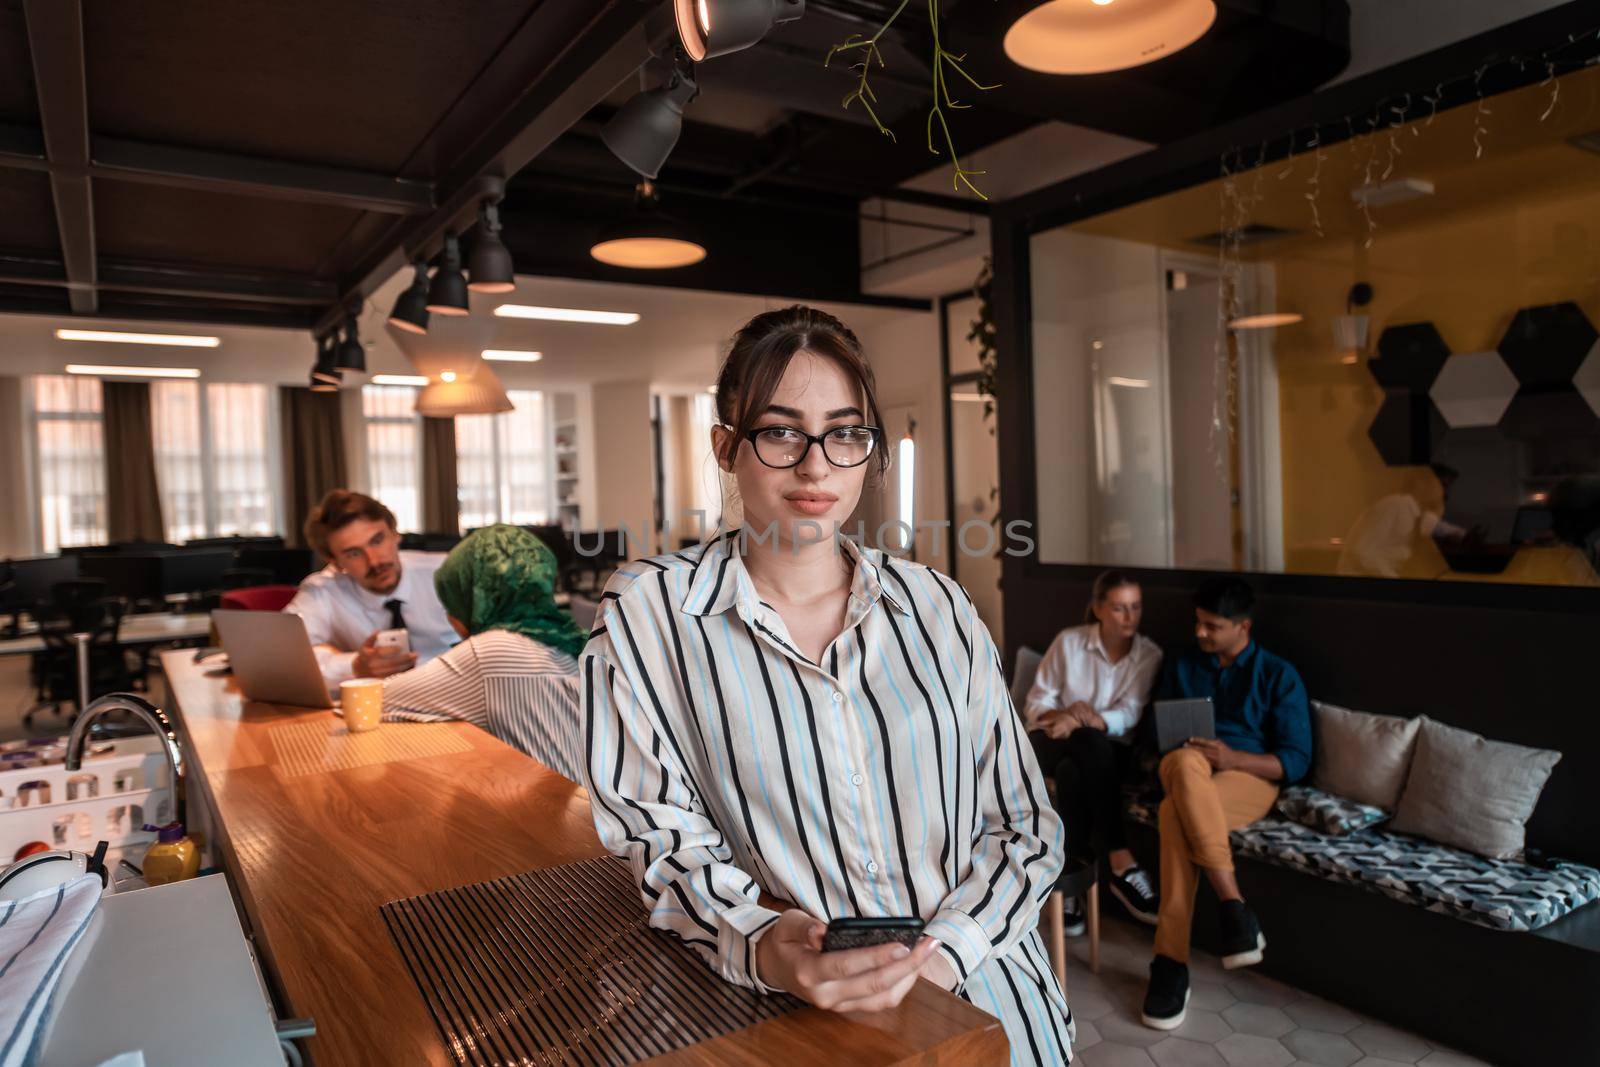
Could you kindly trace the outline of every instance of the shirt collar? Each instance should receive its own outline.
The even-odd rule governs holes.
[[[1228,667],[1240,667],[1247,666],[1254,657],[1257,646],[1252,637],[1245,649],[1240,654]],[[1225,669],[1221,664],[1220,657],[1215,654],[1210,654],[1209,658],[1212,668],[1219,671]]]
[[[697,564],[683,606],[687,614],[701,616],[720,614],[737,605],[752,617],[762,605],[742,560],[738,529],[726,533],[706,546]],[[845,552],[854,565],[851,590],[852,603],[869,609],[881,599],[901,615],[910,615],[910,610],[885,587],[881,576],[882,566],[875,559],[882,554],[862,547],[848,538],[840,538]]]

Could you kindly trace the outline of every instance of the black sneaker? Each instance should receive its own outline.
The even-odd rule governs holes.
[[[1085,911],[1080,898],[1073,896],[1064,898],[1063,911],[1064,936],[1075,938],[1083,936],[1086,931]]]
[[[1234,969],[1253,965],[1261,962],[1267,943],[1256,916],[1242,900],[1220,902],[1221,947],[1221,963],[1225,969]]]
[[[1158,923],[1159,899],[1147,872],[1136,864],[1120,875],[1107,871],[1106,887],[1133,917],[1152,926]]]
[[[1183,1024],[1190,993],[1188,966],[1159,954],[1153,958],[1150,969],[1151,975],[1140,1019],[1146,1027],[1169,1032]]]

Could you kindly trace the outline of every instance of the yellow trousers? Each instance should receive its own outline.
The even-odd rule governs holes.
[[[1277,784],[1241,771],[1214,772],[1209,762],[1198,749],[1180,748],[1168,753],[1160,762],[1159,777],[1166,794],[1159,807],[1158,820],[1160,839],[1160,905],[1154,951],[1184,964],[1188,961],[1192,918],[1201,869],[1232,871],[1234,866],[1227,833],[1265,816],[1273,807],[1279,792]]]

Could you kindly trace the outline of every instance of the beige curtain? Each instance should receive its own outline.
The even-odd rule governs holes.
[[[422,438],[423,456],[421,498],[423,530],[429,532],[456,533],[460,529],[455,418],[423,417],[422,422]]]
[[[314,393],[307,388],[285,386],[281,390],[283,463],[286,530],[286,544],[305,547],[302,528],[310,511],[329,490],[346,486],[347,478],[341,413],[340,392]]]
[[[165,533],[156,473],[152,427],[150,388],[146,382],[104,381],[102,385],[103,428],[107,484],[107,534],[109,542],[132,541],[164,541]]]

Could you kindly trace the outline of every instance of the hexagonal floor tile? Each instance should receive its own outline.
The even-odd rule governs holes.
[[[1523,441],[1562,440],[1594,433],[1600,426],[1600,417],[1571,384],[1557,387],[1520,389],[1500,420],[1499,428],[1508,437]]]
[[[1600,341],[1597,341],[1573,377],[1573,385],[1598,416],[1600,416]]]
[[[1466,1054],[1444,1049],[1436,1049],[1419,1061],[1419,1067],[1492,1067],[1487,1062]]]
[[[1368,436],[1388,466],[1422,465],[1430,462],[1434,451],[1447,429],[1444,419],[1426,393],[1390,390],[1368,430]]]
[[[1116,1043],[1104,1041],[1082,1052],[1080,1060],[1089,1067],[1155,1067],[1155,1061],[1151,1059],[1145,1049]]]
[[[1125,1017],[1120,1013],[1107,1016],[1097,1021],[1096,1025],[1103,1040],[1108,1043],[1117,1043],[1140,1047],[1147,1047],[1155,1044],[1167,1036],[1166,1032],[1153,1029],[1145,1026],[1139,1021],[1135,1012],[1133,1018]]]
[[[1075,1034],[1073,1045],[1075,1050],[1087,1049],[1099,1043],[1102,1039],[1094,1023],[1078,1018],[1074,1015]]]
[[[1324,1067],[1348,1067],[1364,1057],[1364,1052],[1342,1035],[1306,1029],[1299,1029],[1280,1037],[1280,1042],[1302,1061]]]
[[[1379,1023],[1365,1022],[1344,1036],[1370,1056],[1413,1064],[1433,1050],[1424,1040],[1406,1032]]]
[[[1211,1044],[1173,1037],[1169,1037],[1148,1049],[1150,1055],[1160,1067],[1228,1067],[1227,1063]]]
[[[1450,427],[1494,426],[1498,421],[1518,389],[1518,382],[1498,352],[1492,350],[1454,355],[1447,360],[1428,393]]]
[[[1377,356],[1368,362],[1368,369],[1376,380],[1387,389],[1409,389],[1424,393],[1431,386],[1451,352],[1431,322],[1390,326],[1379,336]]]
[[[1239,1003],[1225,1010],[1221,1015],[1227,1024],[1239,1032],[1269,1037],[1278,1037],[1296,1028],[1295,1024],[1281,1009],[1269,1005],[1253,1003]]]
[[[1195,1007],[1195,996],[1191,995],[1190,1006],[1183,1023],[1174,1033],[1178,1036],[1193,1040],[1213,1043],[1227,1036],[1233,1029],[1219,1013]]]
[[[1252,971],[1235,971],[1228,982],[1229,991],[1241,1001],[1256,1004],[1262,1004],[1280,1008],[1303,998],[1304,994],[1284,983]]]
[[[1191,984],[1191,1010],[1196,1007],[1216,1012],[1223,1010],[1237,1002],[1236,998],[1223,982],[1195,979]]]
[[[1342,1034],[1356,1027],[1361,1021],[1359,1017],[1341,1006],[1316,998],[1309,998],[1285,1006],[1284,1011],[1301,1028],[1337,1034]]]
[[[1231,1067],[1286,1067],[1296,1058],[1278,1040],[1261,1036],[1235,1033],[1217,1043],[1215,1047]]]
[[[1523,385],[1551,386],[1568,384],[1599,336],[1576,303],[1565,302],[1520,309],[1497,347],[1512,372]]]

